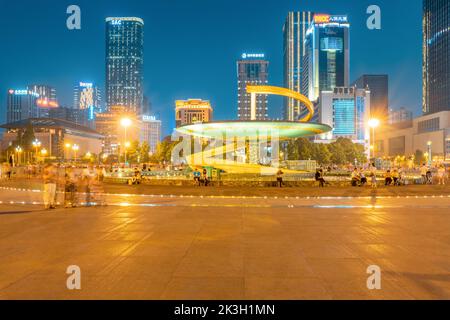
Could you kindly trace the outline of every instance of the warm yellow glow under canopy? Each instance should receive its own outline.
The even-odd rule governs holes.
[[[311,120],[314,114],[314,107],[311,101],[305,96],[299,93],[286,88],[273,86],[261,86],[247,85],[247,92],[251,94],[263,94],[278,95],[294,99],[301,102],[308,108],[309,114],[303,118],[298,121],[302,122],[307,122]]]

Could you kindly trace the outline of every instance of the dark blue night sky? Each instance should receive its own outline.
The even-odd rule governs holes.
[[[407,107],[417,115],[421,112],[422,61],[421,0],[180,0],[80,0],[66,1],[62,0],[12,1],[0,0],[0,122],[4,123],[6,110],[6,92],[8,88],[22,88],[31,83],[43,83],[55,86],[61,105],[72,105],[74,84],[80,81],[95,82],[104,90],[105,66],[105,30],[104,19],[108,16],[138,16],[145,20],[145,94],[151,98],[154,111],[159,112],[163,121],[164,133],[169,133],[174,124],[174,99],[201,98],[211,100],[215,113],[215,119],[235,119],[237,106],[236,60],[244,52],[263,52],[270,62],[269,77],[271,85],[283,85],[282,28],[287,11],[308,10],[333,14],[348,14],[351,25],[351,81],[364,73],[388,73],[390,77],[390,104],[392,108]],[[66,8],[72,4],[80,5],[82,12],[82,30],[72,32],[66,28]],[[375,31],[366,28],[366,8],[372,4],[380,5],[382,12],[382,30]],[[275,98],[270,101],[270,115],[275,118],[281,116],[282,99]]]

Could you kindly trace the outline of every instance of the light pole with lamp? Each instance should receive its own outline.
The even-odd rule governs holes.
[[[41,146],[41,142],[37,139],[33,141],[32,144],[35,149],[35,153],[36,163],[38,162],[38,148],[42,147]]]
[[[15,150],[17,154],[17,164],[20,165],[21,161],[20,162],[21,158],[21,154],[23,151],[23,149],[19,146],[18,145],[15,149]]]
[[[75,143],[72,147],[72,149],[74,152],[74,160],[76,163],[77,159],[77,153],[79,149],[79,146],[76,144]]]
[[[70,156],[70,152],[69,150],[71,149],[72,145],[70,143],[66,143],[65,146],[65,156],[66,160],[65,158],[66,161],[69,160]]]
[[[427,150],[428,156],[428,166],[431,167],[432,165],[432,141],[428,141],[427,143],[428,151]]]
[[[368,124],[369,126],[372,130],[372,142],[370,148],[371,149],[373,150],[372,153],[373,158],[375,159],[375,128],[376,128],[380,125],[380,121],[377,119],[373,118],[369,120]]]
[[[125,162],[124,160],[125,164],[127,161],[126,156],[127,158],[127,144],[129,144],[127,141],[127,129],[132,123],[131,119],[127,118],[123,118],[120,120],[120,124],[124,129],[124,137],[125,155]]]

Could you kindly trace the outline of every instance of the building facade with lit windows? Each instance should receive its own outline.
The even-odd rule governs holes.
[[[68,159],[68,152],[73,152],[65,150],[65,145],[69,144],[78,146],[76,153],[79,158],[89,152],[98,155],[101,151],[103,135],[89,128],[67,121],[61,119],[45,118],[29,118],[5,124],[0,127],[6,130],[0,143],[2,150],[6,150],[16,140],[18,135],[22,135],[28,127],[32,126],[35,137],[41,144],[41,149],[47,150],[46,157],[52,159]],[[72,153],[70,159],[75,158]]]
[[[349,40],[350,42],[349,31],[350,26],[347,16],[322,14],[315,14],[310,26],[306,34],[305,43],[305,54],[303,58],[302,87],[302,93],[309,98],[310,101],[315,101],[319,98],[321,91],[328,91],[332,90],[336,87],[349,87],[349,67],[350,51]]]
[[[145,115],[141,117],[140,126],[141,126],[140,135],[140,139],[141,143],[145,141],[149,145],[151,153],[155,153],[157,148],[158,143],[161,141],[161,121],[154,116],[149,116]]]
[[[86,109],[90,109],[92,108],[94,112],[98,113],[103,111],[101,103],[102,103],[101,91],[97,86],[92,83],[86,82],[79,82],[74,88],[74,101],[73,108],[82,110]]]
[[[10,123],[31,118],[37,118],[41,116],[37,101],[39,97],[38,93],[25,89],[9,89],[7,95],[7,110],[6,121]]]
[[[388,120],[388,124],[393,124],[405,122],[410,121],[412,121],[413,117],[413,115],[412,111],[405,109],[407,108],[402,107],[401,108],[397,110],[392,110],[394,109],[389,110]]]
[[[368,152],[370,144],[370,130],[368,123],[370,119],[371,97],[369,90],[362,89],[358,89],[354,87],[337,87],[329,91],[322,91],[320,96],[318,112],[319,122],[328,125],[334,129],[330,132],[319,136],[318,140],[334,140],[340,137],[351,139],[353,142],[365,145]]]
[[[307,11],[302,12],[289,12],[283,27],[283,49],[284,71],[284,87],[303,94],[302,89],[301,79],[303,71],[303,58],[306,52],[304,44],[307,32],[313,18],[314,13]],[[302,107],[300,102],[291,98],[285,98],[284,105],[284,120],[294,121],[299,117]]]
[[[177,100],[175,103],[176,105],[175,109],[176,125],[177,129],[178,127],[198,122],[208,122],[212,121],[213,113],[213,109],[209,101],[200,99],[189,99],[187,100]]]
[[[450,1],[446,0],[423,0],[423,113],[428,114],[437,112],[450,110],[450,59],[449,55],[450,49]]]
[[[443,111],[425,115],[412,119],[412,121],[402,122],[400,127],[395,124],[382,126],[377,132],[376,137],[376,155],[379,157],[389,157],[404,156],[409,157],[414,155],[418,149],[424,153],[431,149],[433,161],[450,163],[450,111]]]
[[[247,85],[267,85],[268,81],[268,70],[269,62],[264,59],[264,54],[243,53],[240,60],[237,61],[238,94],[238,120],[251,120],[251,96],[246,89]],[[268,120],[268,104],[267,95],[258,95],[256,99],[256,120]]]
[[[131,17],[110,17],[106,19],[106,104],[108,109],[114,106],[122,106],[129,112],[136,114],[140,114],[143,101],[143,75],[144,53],[144,22],[141,18]]]

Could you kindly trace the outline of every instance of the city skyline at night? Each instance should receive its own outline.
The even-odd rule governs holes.
[[[81,30],[68,30],[65,25],[65,4],[49,6],[44,10],[37,8],[36,13],[16,4],[6,4],[6,11],[25,15],[25,21],[31,21],[5,33],[6,27],[1,30],[4,41],[17,44],[17,50],[7,50],[2,53],[1,65],[2,73],[0,77],[0,120],[5,123],[6,95],[8,88],[24,87],[29,83],[43,83],[56,87],[60,106],[70,106],[73,98],[73,84],[81,79],[98,84],[101,90],[105,90],[104,56],[105,52],[105,18],[109,16],[137,16],[145,21],[145,40],[144,94],[148,96],[152,104],[154,113],[161,114],[164,135],[169,134],[175,125],[173,105],[174,100],[200,96],[215,105],[215,119],[236,119],[237,97],[235,61],[243,52],[263,52],[271,66],[271,84],[283,85],[283,25],[289,11],[331,12],[348,16],[352,23],[351,30],[350,82],[365,74],[388,74],[390,79],[390,108],[407,107],[417,115],[421,114],[421,67],[422,9],[421,2],[397,1],[393,3],[384,0],[379,3],[382,11],[382,30],[370,30],[366,27],[368,0],[356,4],[343,1],[303,1],[299,2],[285,1],[276,5],[267,1],[258,2],[258,7],[253,0],[241,6],[239,12],[234,9],[238,3],[218,1],[213,3],[202,1],[188,5],[179,1],[169,4],[158,2],[146,3],[132,1],[124,5],[114,1],[100,1],[94,5],[86,1],[79,1],[82,14]],[[21,50],[23,44],[19,41],[32,27],[51,38],[58,38],[58,42],[42,45],[35,39],[29,39],[32,50]],[[279,98],[269,98],[269,118],[281,118],[283,114],[283,100]],[[245,13],[255,9],[259,14],[248,19]],[[224,28],[228,13],[233,22]],[[169,28],[168,16],[173,21],[181,20]],[[9,18],[5,16],[0,23],[8,24]],[[201,14],[203,23],[196,22]],[[38,13],[43,19],[34,19]],[[215,11],[214,18],[209,15]]]

